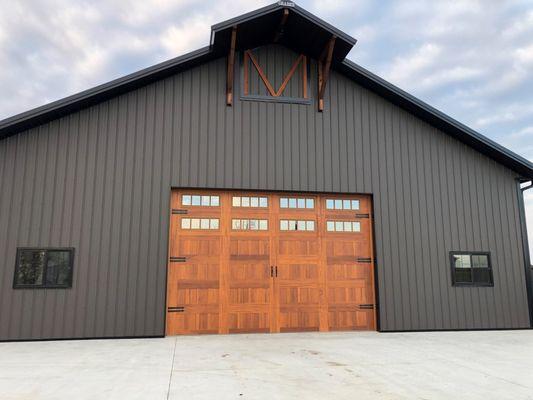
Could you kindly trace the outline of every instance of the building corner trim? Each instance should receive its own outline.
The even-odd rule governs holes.
[[[523,253],[524,269],[529,313],[530,327],[533,328],[533,289],[530,252],[526,220],[524,198],[524,192],[532,188],[533,186],[533,182],[529,185],[525,187],[521,187],[521,184],[529,181],[530,180],[517,179],[517,194],[518,198],[520,225],[522,241]]]

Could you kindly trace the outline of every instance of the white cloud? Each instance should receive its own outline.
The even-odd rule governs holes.
[[[513,122],[528,118],[533,117],[533,104],[515,103],[511,103],[500,110],[496,110],[488,115],[478,119],[474,121],[474,126],[478,128],[482,128],[489,125],[499,124],[507,122]]]
[[[406,85],[410,82],[412,82],[413,77],[418,76],[431,67],[437,62],[439,57],[442,53],[442,50],[439,46],[432,43],[426,43],[419,47],[415,51],[398,57],[394,59],[387,75],[389,79],[401,86]]]
[[[160,42],[166,53],[171,58],[207,45],[209,38],[210,26],[208,22],[200,16],[194,18],[179,26],[171,26],[163,32]]]

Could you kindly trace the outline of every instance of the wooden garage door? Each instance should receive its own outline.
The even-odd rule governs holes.
[[[356,330],[374,330],[376,326],[373,256],[372,251],[371,203],[369,196],[353,195],[318,195],[302,194],[177,190],[172,192],[167,299],[167,335],[184,334]]]

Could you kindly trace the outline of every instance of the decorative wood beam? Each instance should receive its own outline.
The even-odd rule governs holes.
[[[228,56],[227,77],[227,105],[230,106],[233,104],[233,94],[234,74],[235,56],[236,40],[237,28],[235,25],[232,30],[230,48]]]
[[[324,105],[323,99],[326,86],[329,75],[332,60],[332,56],[335,43],[336,39],[336,36],[332,36],[322,53],[321,59],[319,61],[319,76],[318,78],[319,82],[318,105],[319,111],[323,111]]]
[[[267,89],[271,96],[276,97],[276,93],[269,81],[268,79],[259,65],[254,55],[248,50],[247,53],[259,74],[264,83],[267,88]]]
[[[303,93],[303,98],[306,99],[307,99],[307,74],[307,56],[304,55],[303,57],[302,64],[302,73]]]
[[[301,61],[305,57],[302,53],[296,60],[292,66],[291,69],[286,76],[282,84],[274,96],[278,97],[282,94],[288,83],[292,77]]]
[[[244,87],[243,88],[244,94],[245,96],[249,94],[249,56],[248,51],[244,51],[243,70],[243,77],[244,83],[243,81]]]
[[[277,43],[281,37],[282,37],[284,32],[283,30],[289,15],[289,10],[284,8],[282,17],[279,25],[276,31],[273,41],[275,43]]]

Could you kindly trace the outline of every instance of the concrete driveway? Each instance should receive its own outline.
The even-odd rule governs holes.
[[[141,399],[145,400],[168,399],[351,399],[533,399],[533,331],[493,331],[484,332],[405,333],[397,334],[361,333],[324,333],[174,337],[159,339],[141,339],[0,343],[0,400],[21,399]]]

